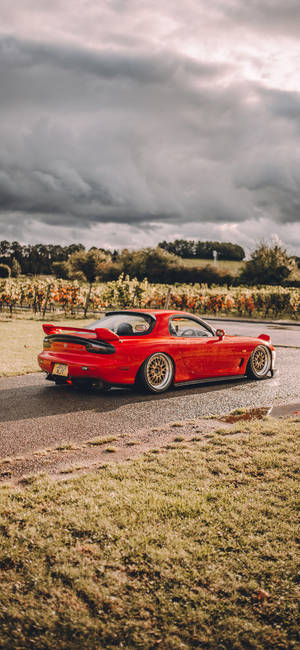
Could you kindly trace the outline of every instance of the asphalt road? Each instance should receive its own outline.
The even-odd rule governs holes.
[[[272,343],[276,346],[282,346],[287,347],[291,346],[300,347],[300,324],[282,324],[278,323],[242,322],[226,321],[211,319],[207,319],[209,323],[215,328],[223,328],[226,334],[238,334],[244,336],[257,336],[263,333],[267,334],[271,337]]]
[[[280,373],[272,379],[261,381],[252,381],[241,379],[228,382],[206,384],[193,387],[174,389],[160,396],[142,395],[126,390],[114,389],[106,394],[78,393],[67,387],[59,387],[46,382],[42,373],[0,379],[0,457],[15,456],[34,450],[56,445],[64,441],[83,442],[93,437],[126,433],[138,435],[138,430],[147,427],[156,427],[172,422],[197,418],[207,415],[228,413],[237,408],[281,405],[299,401],[300,385],[300,327],[290,326],[286,329],[258,324],[236,323],[224,323],[224,329],[229,333],[251,334],[270,333],[277,348],[277,367]]]

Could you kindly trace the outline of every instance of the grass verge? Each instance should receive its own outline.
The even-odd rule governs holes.
[[[27,320],[12,320],[10,321],[0,321],[0,376],[9,376],[33,372],[37,372],[39,368],[37,360],[37,355],[42,349],[44,334],[41,321]],[[91,321],[89,320],[76,320],[76,327],[85,326]],[[59,321],[60,325],[72,326],[72,319]],[[51,316],[49,320],[51,323]]]
[[[102,468],[100,475],[87,475],[56,484],[43,477],[31,480],[25,488],[1,487],[0,523],[3,543],[0,552],[1,586],[0,597],[0,647],[5,649],[46,648],[74,649],[109,648],[191,648],[249,650],[296,648],[296,565],[297,486],[296,481],[297,423],[292,421],[263,421],[245,424],[246,435],[230,437],[215,434],[204,447],[194,446],[157,455],[147,454],[133,462]]]

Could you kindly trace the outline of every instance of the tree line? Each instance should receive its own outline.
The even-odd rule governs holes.
[[[164,241],[158,244],[161,248],[182,258],[213,259],[214,251],[216,251],[218,259],[225,260],[242,261],[245,257],[245,250],[240,246],[229,242],[207,241],[198,241],[192,240],[176,239],[175,241],[171,242]]]
[[[20,273],[27,275],[30,274],[36,275],[41,274],[47,275],[53,273],[53,264],[57,262],[67,262],[72,254],[81,251],[85,251],[85,247],[81,244],[77,244],[73,243],[67,246],[63,246],[56,244],[45,244],[23,245],[16,241],[11,242],[4,240],[0,242],[0,263],[5,264],[9,266],[13,275]],[[245,252],[241,246],[228,242],[200,241],[177,239],[172,242],[164,241],[158,244],[158,247],[169,253],[181,258],[195,258],[213,260],[213,251],[217,252],[217,259],[242,261],[245,256]],[[99,250],[109,256],[113,262],[124,257],[123,251],[110,251],[99,247]]]
[[[184,265],[181,257],[161,246],[136,250],[109,251],[102,248],[92,247],[87,252],[82,244],[73,244],[63,247],[59,245],[47,245],[43,244],[24,246],[16,242],[1,241],[0,246],[0,277],[16,277],[21,274],[28,275],[54,275],[58,278],[82,281],[87,281],[91,284],[97,279],[101,281],[115,280],[122,274],[141,280],[146,277],[152,283],[206,283],[209,287],[213,284],[219,285],[256,284],[281,284],[288,281],[289,277],[296,268],[295,258],[289,256],[285,249],[276,244],[269,246],[263,243],[258,246],[236,275],[211,264],[189,267]]]
[[[75,252],[86,249],[82,244],[72,244],[68,246],[64,246],[48,244],[23,245],[16,241],[10,242],[4,240],[0,242],[0,263],[9,266],[13,275],[19,275],[20,273],[26,275],[37,275],[41,274],[48,275],[53,272],[52,266],[54,262],[58,262],[67,261],[70,256]]]

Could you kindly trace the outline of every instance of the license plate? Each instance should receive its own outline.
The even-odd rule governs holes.
[[[52,374],[62,376],[68,377],[68,366],[64,364],[61,364],[55,363],[53,369]]]

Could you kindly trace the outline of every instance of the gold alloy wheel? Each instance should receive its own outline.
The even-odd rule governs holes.
[[[162,353],[154,353],[148,360],[146,364],[146,375],[147,381],[150,387],[151,388],[158,391],[161,391],[168,387],[173,377],[173,365],[171,359],[166,354]]]
[[[259,346],[252,352],[251,363],[253,371],[257,377],[263,376],[267,373],[270,368],[270,354],[265,346]]]

